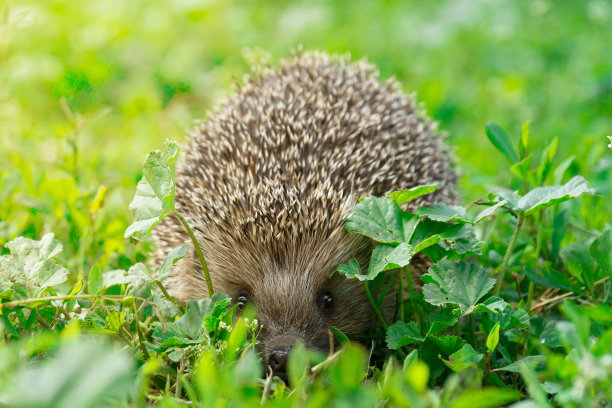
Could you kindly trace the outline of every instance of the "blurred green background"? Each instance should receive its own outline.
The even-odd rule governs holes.
[[[414,92],[448,136],[463,175],[462,192],[467,201],[484,195],[484,184],[511,184],[510,164],[489,144],[483,126],[490,119],[502,124],[517,141],[522,123],[531,119],[532,144],[540,148],[555,137],[559,138],[558,157],[576,156],[566,177],[581,173],[595,186],[601,196],[585,200],[586,227],[599,228],[609,219],[612,157],[605,136],[612,133],[612,6],[610,0],[568,1],[522,0],[376,1],[226,1],[10,0],[0,3],[0,245],[20,234],[38,238],[46,231],[54,231],[65,245],[66,264],[78,272],[96,263],[125,266],[140,256],[121,238],[129,217],[128,209],[146,152],[160,146],[165,138],[182,141],[195,119],[200,118],[256,63],[275,63],[301,44],[305,50],[316,49],[351,54],[356,59],[364,57],[379,67],[383,78],[397,76],[406,92]],[[108,187],[103,208],[99,212],[91,202],[102,184]]]

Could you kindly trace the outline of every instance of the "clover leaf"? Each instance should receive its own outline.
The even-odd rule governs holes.
[[[479,303],[479,300],[489,292],[493,287],[495,283],[495,279],[490,278],[481,265],[463,262],[452,262],[448,260],[442,260],[430,268],[428,273],[422,276],[422,280],[427,283],[423,286],[423,293],[425,301],[436,306],[452,305],[459,309],[462,315],[471,314]]]
[[[143,166],[143,176],[138,184],[135,196],[129,207],[134,216],[134,222],[126,229],[125,238],[135,235],[148,235],[152,228],[157,224],[174,209],[175,199],[175,164],[180,148],[176,142],[167,140],[164,144],[162,151],[156,150],[148,154]]]
[[[39,297],[49,290],[58,286],[66,281],[69,271],[53,258],[62,251],[62,244],[55,239],[53,233],[47,233],[38,241],[21,237],[7,243],[6,247],[10,250],[10,254],[0,257],[0,292],[11,290],[16,298]]]

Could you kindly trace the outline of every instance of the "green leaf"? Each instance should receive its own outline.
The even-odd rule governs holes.
[[[343,393],[350,393],[360,386],[367,375],[366,370],[366,357],[360,347],[354,344],[348,344],[338,356],[336,362],[330,364],[326,370],[326,374],[330,384],[334,384],[335,391]],[[366,406],[375,404],[373,402],[369,402]],[[308,353],[313,354],[310,349]]]
[[[476,366],[483,359],[483,354],[476,352],[470,344],[465,344],[461,349],[454,353],[450,355],[448,360],[442,359],[443,363],[448,367],[455,372],[459,372],[463,371],[468,368]]]
[[[205,317],[206,317],[213,313],[215,304],[214,300],[208,298],[204,299],[187,301],[185,313],[182,317],[177,320],[176,324],[181,324],[185,330],[185,332],[190,338],[195,339],[201,338],[204,329],[203,325]]]
[[[531,165],[533,153],[530,154],[530,155],[524,158],[515,164],[511,165],[510,169],[520,180],[525,182],[529,182],[529,176],[531,169]]]
[[[227,347],[224,351],[224,354],[226,361],[234,361],[236,358],[238,352],[245,342],[247,337],[247,329],[245,320],[239,317],[235,322],[231,333],[227,342]]]
[[[453,335],[444,335],[442,336],[435,336],[427,337],[428,341],[432,342],[446,355],[450,355],[462,348],[467,342],[461,338]]]
[[[224,294],[219,293],[215,293],[211,300],[211,311],[206,313],[204,319],[205,327],[208,332],[213,332],[217,328],[219,323],[222,319],[227,310],[231,307],[232,303],[230,297]],[[250,308],[247,306],[244,311],[244,314],[248,314]]]
[[[125,309],[119,313],[113,309],[108,309],[108,313],[106,317],[106,328],[114,333],[117,333],[125,323],[125,316],[127,312],[127,309]]]
[[[521,365],[525,365],[531,368],[531,369],[535,369],[538,364],[545,362],[545,357],[541,355],[536,355],[534,356],[528,356],[518,360],[510,364],[496,369],[495,371],[507,371],[516,373],[520,373],[520,369]]]
[[[525,121],[521,129],[521,136],[519,142],[519,155],[522,159],[525,155],[528,144],[530,133],[530,121]]]
[[[150,291],[152,279],[146,267],[143,263],[138,263],[130,267],[129,271],[121,270],[114,270],[103,273],[103,288],[109,288],[116,285],[128,284],[128,292],[133,292],[134,296],[147,297]]]
[[[488,387],[490,388],[464,390],[451,404],[449,408],[485,408],[507,406],[505,405],[521,398],[520,392],[513,390]]]
[[[365,276],[356,276],[361,280],[373,280],[381,272],[387,270],[400,268],[408,265],[412,257],[413,253],[411,246],[405,243],[396,246],[385,244],[378,244],[374,249],[371,258],[368,270],[368,274]]]
[[[438,185],[438,182],[433,184],[417,186],[406,190],[399,190],[391,193],[389,196],[398,206],[422,196],[430,193],[435,191]]]
[[[236,386],[246,390],[246,386],[251,385],[257,386],[258,380],[262,379],[262,371],[261,362],[259,357],[254,350],[247,350],[236,363],[233,375]]]
[[[555,215],[553,222],[552,244],[551,253],[551,259],[553,263],[557,260],[561,246],[562,241],[567,229],[569,222],[569,213],[567,209],[564,209]]]
[[[558,142],[558,138],[555,137],[542,153],[541,161],[538,167],[537,171],[539,179],[540,184],[544,184],[548,175],[550,171],[552,162],[556,153]]]
[[[84,341],[82,342],[71,342],[62,346],[57,354],[34,365],[26,365],[17,372],[13,387],[9,388],[8,395],[4,395],[3,402],[9,406],[32,407],[97,407],[108,406],[108,400],[127,400],[133,392],[134,380],[136,373],[135,364],[127,351],[113,351],[110,347]],[[33,393],[32,384],[37,384],[37,391]]]
[[[289,380],[291,384],[299,384],[300,380],[306,375],[308,370],[309,358],[307,350],[302,342],[298,342],[291,350],[288,360],[287,367],[287,372]]]
[[[350,212],[345,225],[346,232],[355,232],[369,237],[376,241],[384,243],[393,244],[408,243],[419,221],[419,217],[403,211],[398,206],[394,201],[389,198],[383,197],[366,197],[357,204]]]
[[[451,308],[444,308],[439,310],[439,311],[428,316],[429,328],[426,335],[427,337],[436,335],[441,331],[456,324],[459,318],[453,313]]]
[[[168,211],[174,209],[174,198],[175,186],[174,182],[175,172],[175,164],[180,148],[177,142],[166,140],[161,152],[157,151],[151,152],[145,161],[143,168],[143,177],[148,183],[154,191],[156,196],[160,198],[163,210]]]
[[[81,273],[79,273],[78,276],[77,280],[70,290],[67,295],[72,296],[80,293],[83,287],[83,277]],[[1,294],[0,297],[1,299]]]
[[[207,318],[214,317],[215,324],[218,325],[218,316],[229,307],[230,303],[226,295],[220,296],[215,294],[212,299],[208,298],[197,300],[187,300],[185,314],[175,322],[166,323],[163,329],[160,323],[156,322],[152,323],[154,343],[147,343],[149,347],[159,352],[165,351],[172,347],[181,347],[193,344],[198,344],[207,338],[208,334],[208,329],[206,328]]]
[[[126,284],[131,281],[126,270],[118,269],[109,271],[103,273],[103,280],[105,288],[109,288],[116,285]]]
[[[443,243],[447,249],[451,249],[460,254],[468,252],[478,252],[481,246],[475,236],[472,225],[466,224],[447,224],[442,222],[426,220],[419,223],[413,234],[411,244],[414,249],[414,253],[420,252],[437,243]]]
[[[419,357],[418,351],[419,350],[415,349],[408,354],[404,360],[402,368],[404,373],[412,367],[418,360],[418,355]]]
[[[559,164],[555,170],[553,174],[553,180],[554,184],[561,184],[563,180],[563,177],[567,169],[571,164],[575,158],[575,156],[571,156]]]
[[[559,322],[556,326],[562,342],[575,348],[580,348],[584,345],[586,345],[591,334],[591,322],[581,311],[577,305],[571,301],[566,299],[563,303],[560,308],[563,313],[572,324],[564,323]]]
[[[594,240],[589,249],[591,256],[594,258],[601,269],[607,272],[608,275],[612,277],[612,223],[608,223],[603,232]]]
[[[530,317],[528,313],[523,309],[514,309],[510,306],[505,309],[501,315],[493,315],[493,320],[499,322],[501,330],[507,330],[522,327],[526,327],[530,325]]]
[[[126,238],[136,234],[147,236],[151,229],[174,209],[175,185],[175,163],[180,147],[176,142],[166,140],[163,150],[150,152],[143,165],[143,177],[138,184],[135,196],[129,207],[133,214],[135,220],[127,229],[125,233]]]
[[[558,271],[553,268],[539,268],[537,272],[529,267],[525,267],[525,273],[528,279],[532,281],[538,286],[572,291],[578,293],[582,293],[581,287],[574,282],[565,274]]]
[[[0,293],[13,289],[15,298],[30,297],[39,297],[46,293],[48,289],[57,287],[67,280],[69,272],[53,258],[62,251],[62,245],[54,238],[54,233],[47,233],[38,241],[20,237],[7,243],[6,246],[11,253],[0,257]]]
[[[542,383],[542,387],[545,392],[549,394],[557,394],[563,388],[561,384],[553,382],[546,381]]]
[[[0,293],[0,299],[12,300],[14,299],[13,294],[14,296],[14,291],[12,290],[5,290],[1,292]],[[0,307],[0,314],[2,314],[2,310]]]
[[[516,152],[514,149],[513,144],[509,136],[505,130],[495,122],[489,122],[486,126],[486,132],[489,139],[493,145],[513,163],[518,162],[518,157]]]
[[[158,279],[161,283],[167,278],[171,270],[171,266],[184,257],[187,253],[189,249],[189,244],[187,243],[177,247],[173,248],[168,254],[165,259],[159,271],[158,275]]]
[[[565,246],[560,250],[561,257],[566,265],[569,272],[591,292],[593,291],[596,278],[596,270],[594,261],[589,252],[589,248],[584,242],[575,242]]]
[[[563,185],[557,186],[538,187],[530,191],[524,196],[519,198],[516,209],[518,211],[524,212],[525,216],[534,212],[542,210],[557,203],[578,197],[585,193],[591,193],[594,191],[589,188],[586,180],[580,176],[576,176]]]
[[[489,353],[493,353],[499,342],[499,333],[500,325],[498,322],[490,331],[487,337],[486,342],[486,346],[489,351]]]
[[[473,221],[474,225],[475,224],[481,221],[485,218],[495,213],[498,208],[504,206],[504,205],[509,202],[505,199],[502,200],[488,207],[482,211],[477,215]]]
[[[159,308],[163,316],[169,318],[173,320],[179,313],[178,307],[171,301],[164,297],[155,294],[152,295],[152,300]]]
[[[151,295],[151,286],[153,280],[146,267],[143,263],[137,263],[131,267],[128,271],[128,277],[129,281],[128,288],[128,292],[130,292],[134,295],[138,297],[147,298]]]
[[[357,260],[353,257],[348,263],[339,265],[335,271],[344,276],[348,278],[356,278],[362,281],[367,279],[367,275],[363,275],[359,264]]]
[[[496,196],[497,196],[499,201],[505,200],[508,207],[515,209],[518,205],[518,201],[520,197],[517,191],[513,191],[508,189],[497,186],[488,186],[489,191]]]
[[[430,207],[421,207],[417,210],[417,214],[428,218],[435,221],[448,222],[471,223],[467,216],[465,208],[461,206],[449,206],[443,203],[439,203]]]
[[[503,312],[510,307],[506,301],[499,297],[493,296],[475,306],[474,311],[477,312],[488,312],[492,313],[499,314]]]
[[[452,262],[448,260],[442,260],[430,268],[428,273],[422,276],[422,280],[426,283],[423,287],[423,293],[425,301],[436,306],[452,305],[458,307],[462,315],[466,315],[472,312],[478,304],[478,301],[492,289],[495,283],[495,279],[490,278],[481,265],[461,261],[457,262]]]
[[[340,330],[334,327],[332,327],[332,332],[333,332],[336,339],[340,345],[342,345],[350,342],[349,338]]]
[[[423,342],[425,338],[422,335],[419,327],[417,323],[412,321],[407,323],[402,321],[397,321],[387,329],[386,341],[389,349],[397,349],[408,344],[419,343]]]
[[[406,382],[415,393],[421,394],[425,391],[429,377],[429,369],[428,365],[421,361],[417,359],[414,363],[404,370],[404,377]],[[374,404],[369,404],[369,406],[374,406]]]
[[[542,385],[534,372],[527,364],[523,363],[519,365],[519,369],[522,377],[526,384],[530,395],[536,403],[538,407],[544,408],[553,407],[550,403],[546,393],[543,389]]]
[[[287,374],[289,382],[294,386],[299,385],[301,380],[310,373],[309,365],[319,363],[323,360],[321,354],[313,350],[307,349],[300,340],[296,345],[292,347],[289,356],[287,363]],[[356,350],[349,346],[352,351]],[[354,357],[354,352],[350,354]]]
[[[101,292],[104,288],[104,281],[102,272],[98,266],[99,265],[94,265],[89,272],[87,276],[87,286],[88,294],[97,294]]]

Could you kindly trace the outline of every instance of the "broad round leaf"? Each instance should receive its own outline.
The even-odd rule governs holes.
[[[466,315],[472,312],[477,305],[479,300],[491,290],[495,283],[495,279],[490,278],[481,265],[461,261],[457,262],[452,262],[448,260],[442,260],[430,268],[428,273],[422,276],[422,280],[427,283],[423,286],[423,294],[426,302],[437,306],[450,305],[458,307],[462,315]]]

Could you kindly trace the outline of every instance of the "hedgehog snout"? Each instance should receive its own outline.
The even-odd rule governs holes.
[[[265,353],[264,360],[267,366],[271,368],[275,374],[280,374],[282,375],[286,373],[286,366],[289,354],[292,348],[300,338],[294,335],[281,335],[273,338],[268,341],[266,347],[267,351]]]
[[[265,323],[259,338],[260,341],[258,349],[263,360],[264,370],[267,373],[271,368],[274,374],[286,379],[287,367],[287,362],[292,350],[297,343],[302,343],[307,349],[324,353],[327,353],[329,347],[326,327],[320,327],[320,321],[315,325],[313,321],[308,327],[297,328],[289,325],[277,326],[271,332],[265,329]]]

